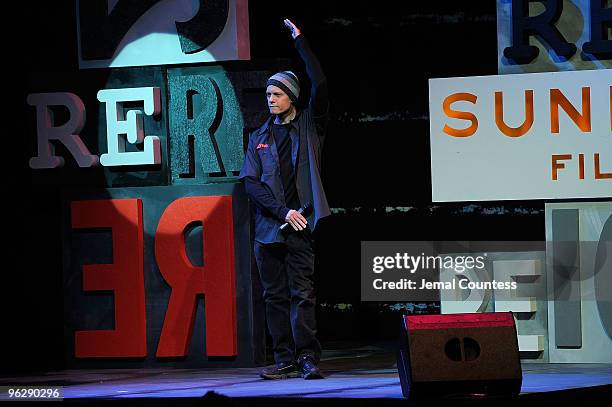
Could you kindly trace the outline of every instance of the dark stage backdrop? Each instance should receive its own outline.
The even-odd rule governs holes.
[[[440,204],[431,202],[428,102],[428,78],[497,74],[496,1],[302,1],[249,1],[252,63],[262,67],[290,64],[301,77],[306,76],[281,18],[290,17],[309,39],[330,81],[331,117],[323,158],[323,180],[333,215],[323,221],[317,233],[317,263],[316,278],[320,335],[325,347],[339,341],[366,343],[396,339],[400,312],[438,312],[437,304],[398,304],[360,303],[360,242],[364,240],[544,240],[544,201],[526,201]],[[2,368],[26,370],[61,368],[63,347],[60,224],[60,188],[71,186],[104,186],[105,178],[101,168],[77,170],[69,158],[64,169],[37,171],[28,169],[28,160],[35,152],[34,109],[26,104],[27,93],[65,89],[40,89],[41,71],[59,84],[70,84],[78,71],[74,1],[32,2],[30,8],[21,12],[28,26],[23,28],[23,67],[18,102],[24,125],[18,132],[21,143],[11,156],[16,161],[13,181],[22,198],[11,202],[17,215],[8,221],[15,227],[13,243],[5,244],[10,256],[20,256],[11,272],[20,279],[4,291],[12,306],[5,308],[9,335],[15,341],[4,349],[11,361]],[[29,38],[39,38],[34,51]]]

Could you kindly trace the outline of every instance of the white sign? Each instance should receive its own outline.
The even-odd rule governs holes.
[[[612,69],[600,70],[436,79],[429,80],[432,192],[432,200],[436,202],[531,199],[599,198],[612,196]]]

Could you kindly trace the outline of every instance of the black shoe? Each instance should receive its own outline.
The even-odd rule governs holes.
[[[272,380],[295,378],[301,377],[301,374],[297,367],[294,363],[290,362],[281,362],[275,366],[263,369],[260,373],[260,377],[265,379]]]
[[[314,379],[322,379],[324,378],[319,368],[313,358],[309,356],[304,357],[299,357],[299,369],[303,378],[307,380]]]

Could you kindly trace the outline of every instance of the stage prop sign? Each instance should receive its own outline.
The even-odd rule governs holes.
[[[77,25],[79,68],[97,68],[181,64],[250,59],[248,15],[248,0],[155,0],[141,1],[119,0],[77,0]]]
[[[611,197],[612,190],[612,70],[600,70],[438,79],[430,79],[429,86],[432,192],[432,200],[436,202],[524,199],[554,199]]]
[[[186,356],[194,320],[197,295],[204,295],[206,319],[208,330],[206,352],[209,356],[236,356],[235,292],[234,258],[231,197],[212,196],[208,197],[186,197],[175,200],[162,212],[155,235],[154,258],[160,273],[172,289],[156,355],[161,356]],[[112,236],[113,262],[109,264],[87,264],[83,266],[83,291],[114,291],[115,329],[76,331],[75,336],[75,357],[146,357],[146,323],[144,269],[144,236],[142,199],[104,199],[87,201],[73,201],[71,207],[72,229],[95,229],[110,228]],[[203,251],[207,266],[195,267],[187,257],[184,233],[192,223],[206,224]]]
[[[432,168],[432,200],[438,202],[499,200],[598,198],[612,198],[612,40],[611,35],[612,3],[599,0],[497,0],[498,62],[498,76],[437,79],[430,79],[430,128]],[[467,296],[457,292],[441,293],[442,313],[512,311],[515,316],[522,361],[544,362],[601,363],[612,360],[610,302],[601,295],[610,284],[612,269],[609,265],[611,212],[608,203],[593,202],[576,204],[546,204],[546,249],[521,252],[501,251],[489,254],[491,275],[496,278],[501,275],[547,285],[548,297],[508,301],[500,300],[496,291],[472,290]],[[464,277],[472,281],[480,281],[477,274],[466,272]]]
[[[118,188],[84,191],[68,191],[63,195],[64,240],[64,278],[66,325],[71,328],[66,331],[67,361],[72,366],[85,366],[78,360],[97,359],[96,366],[125,366],[121,359],[130,358],[144,366],[152,366],[165,360],[186,360],[193,365],[221,366],[253,364],[253,334],[249,327],[260,322],[253,304],[250,250],[248,203],[241,184],[225,183],[218,185]]]
[[[517,281],[524,291],[511,301],[502,299],[500,290],[474,289],[466,293],[458,289],[440,291],[441,312],[445,314],[480,312],[513,312],[516,318],[519,348],[523,360],[556,363],[612,363],[612,304],[609,288],[612,282],[612,202],[582,202],[577,203],[547,203],[545,208],[546,232],[545,251],[511,251],[512,245],[520,245],[526,242],[508,242],[506,252],[487,252],[487,274],[465,269],[460,278],[473,282],[507,278]],[[542,284],[547,287],[545,297],[537,297],[533,288]],[[484,253],[472,253],[473,257]],[[441,273],[442,278],[449,273]]]
[[[498,56],[498,74],[531,72],[584,70],[612,68],[612,41],[610,27],[612,23],[612,3],[605,0],[497,0]]]
[[[612,202],[569,202],[567,203],[547,203],[545,207],[546,231],[546,239],[548,243],[546,269],[550,287],[555,291],[555,295],[549,303],[548,311],[549,329],[549,350],[551,363],[612,363],[612,301],[610,297],[610,287],[612,287]]]
[[[65,365],[70,368],[177,367],[232,367],[261,365],[265,360],[265,322],[261,289],[252,253],[249,203],[242,184],[236,178],[244,159],[244,136],[266,117],[264,85],[271,72],[251,69],[239,64],[228,68],[219,64],[202,66],[202,62],[249,59],[248,0],[151,0],[138,2],[122,0],[77,0],[76,5],[79,69],[60,75],[30,72],[28,103],[31,107],[33,150],[29,163],[35,180],[49,188],[61,188],[65,357]],[[44,231],[50,239],[60,237]]]
[[[519,289],[510,295],[502,289],[473,289],[469,291],[458,289],[440,291],[441,313],[446,314],[480,312],[512,312],[516,319],[518,347],[523,361],[549,362],[547,339],[547,315],[548,297],[554,295],[553,290],[547,290],[545,266],[545,245],[541,242],[506,242],[496,250],[486,252],[487,264],[486,273],[479,273],[472,269],[467,269],[459,278],[476,284],[489,279],[516,282]],[[449,281],[453,277],[443,272],[441,281]],[[526,250],[528,246],[533,246],[532,250]],[[548,295],[535,295],[544,292]],[[521,251],[520,246],[526,247]],[[477,256],[485,253],[476,253]]]
[[[194,67],[169,69],[154,67],[121,69],[108,74],[89,70],[79,72],[78,81],[90,83],[78,92],[31,93],[27,98],[36,127],[36,149],[29,166],[62,185],[71,181],[91,187],[70,189],[63,197],[64,214],[62,223],[66,229],[62,235],[65,309],[66,365],[72,367],[152,367],[168,363],[183,367],[226,366],[252,366],[265,361],[265,327],[261,289],[252,257],[248,199],[235,176],[243,161],[243,136],[265,118],[265,98],[257,98],[261,105],[252,102],[245,89],[256,89],[262,96],[269,71],[226,71],[221,67]],[[109,87],[96,87],[103,78]]]

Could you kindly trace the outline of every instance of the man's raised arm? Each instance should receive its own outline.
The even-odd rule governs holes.
[[[295,46],[305,64],[306,71],[309,77],[311,84],[311,91],[309,105],[313,118],[317,119],[326,117],[329,109],[327,79],[318,60],[312,51],[308,42],[297,26],[288,19],[284,19],[284,23],[291,32],[291,34],[295,41]]]

